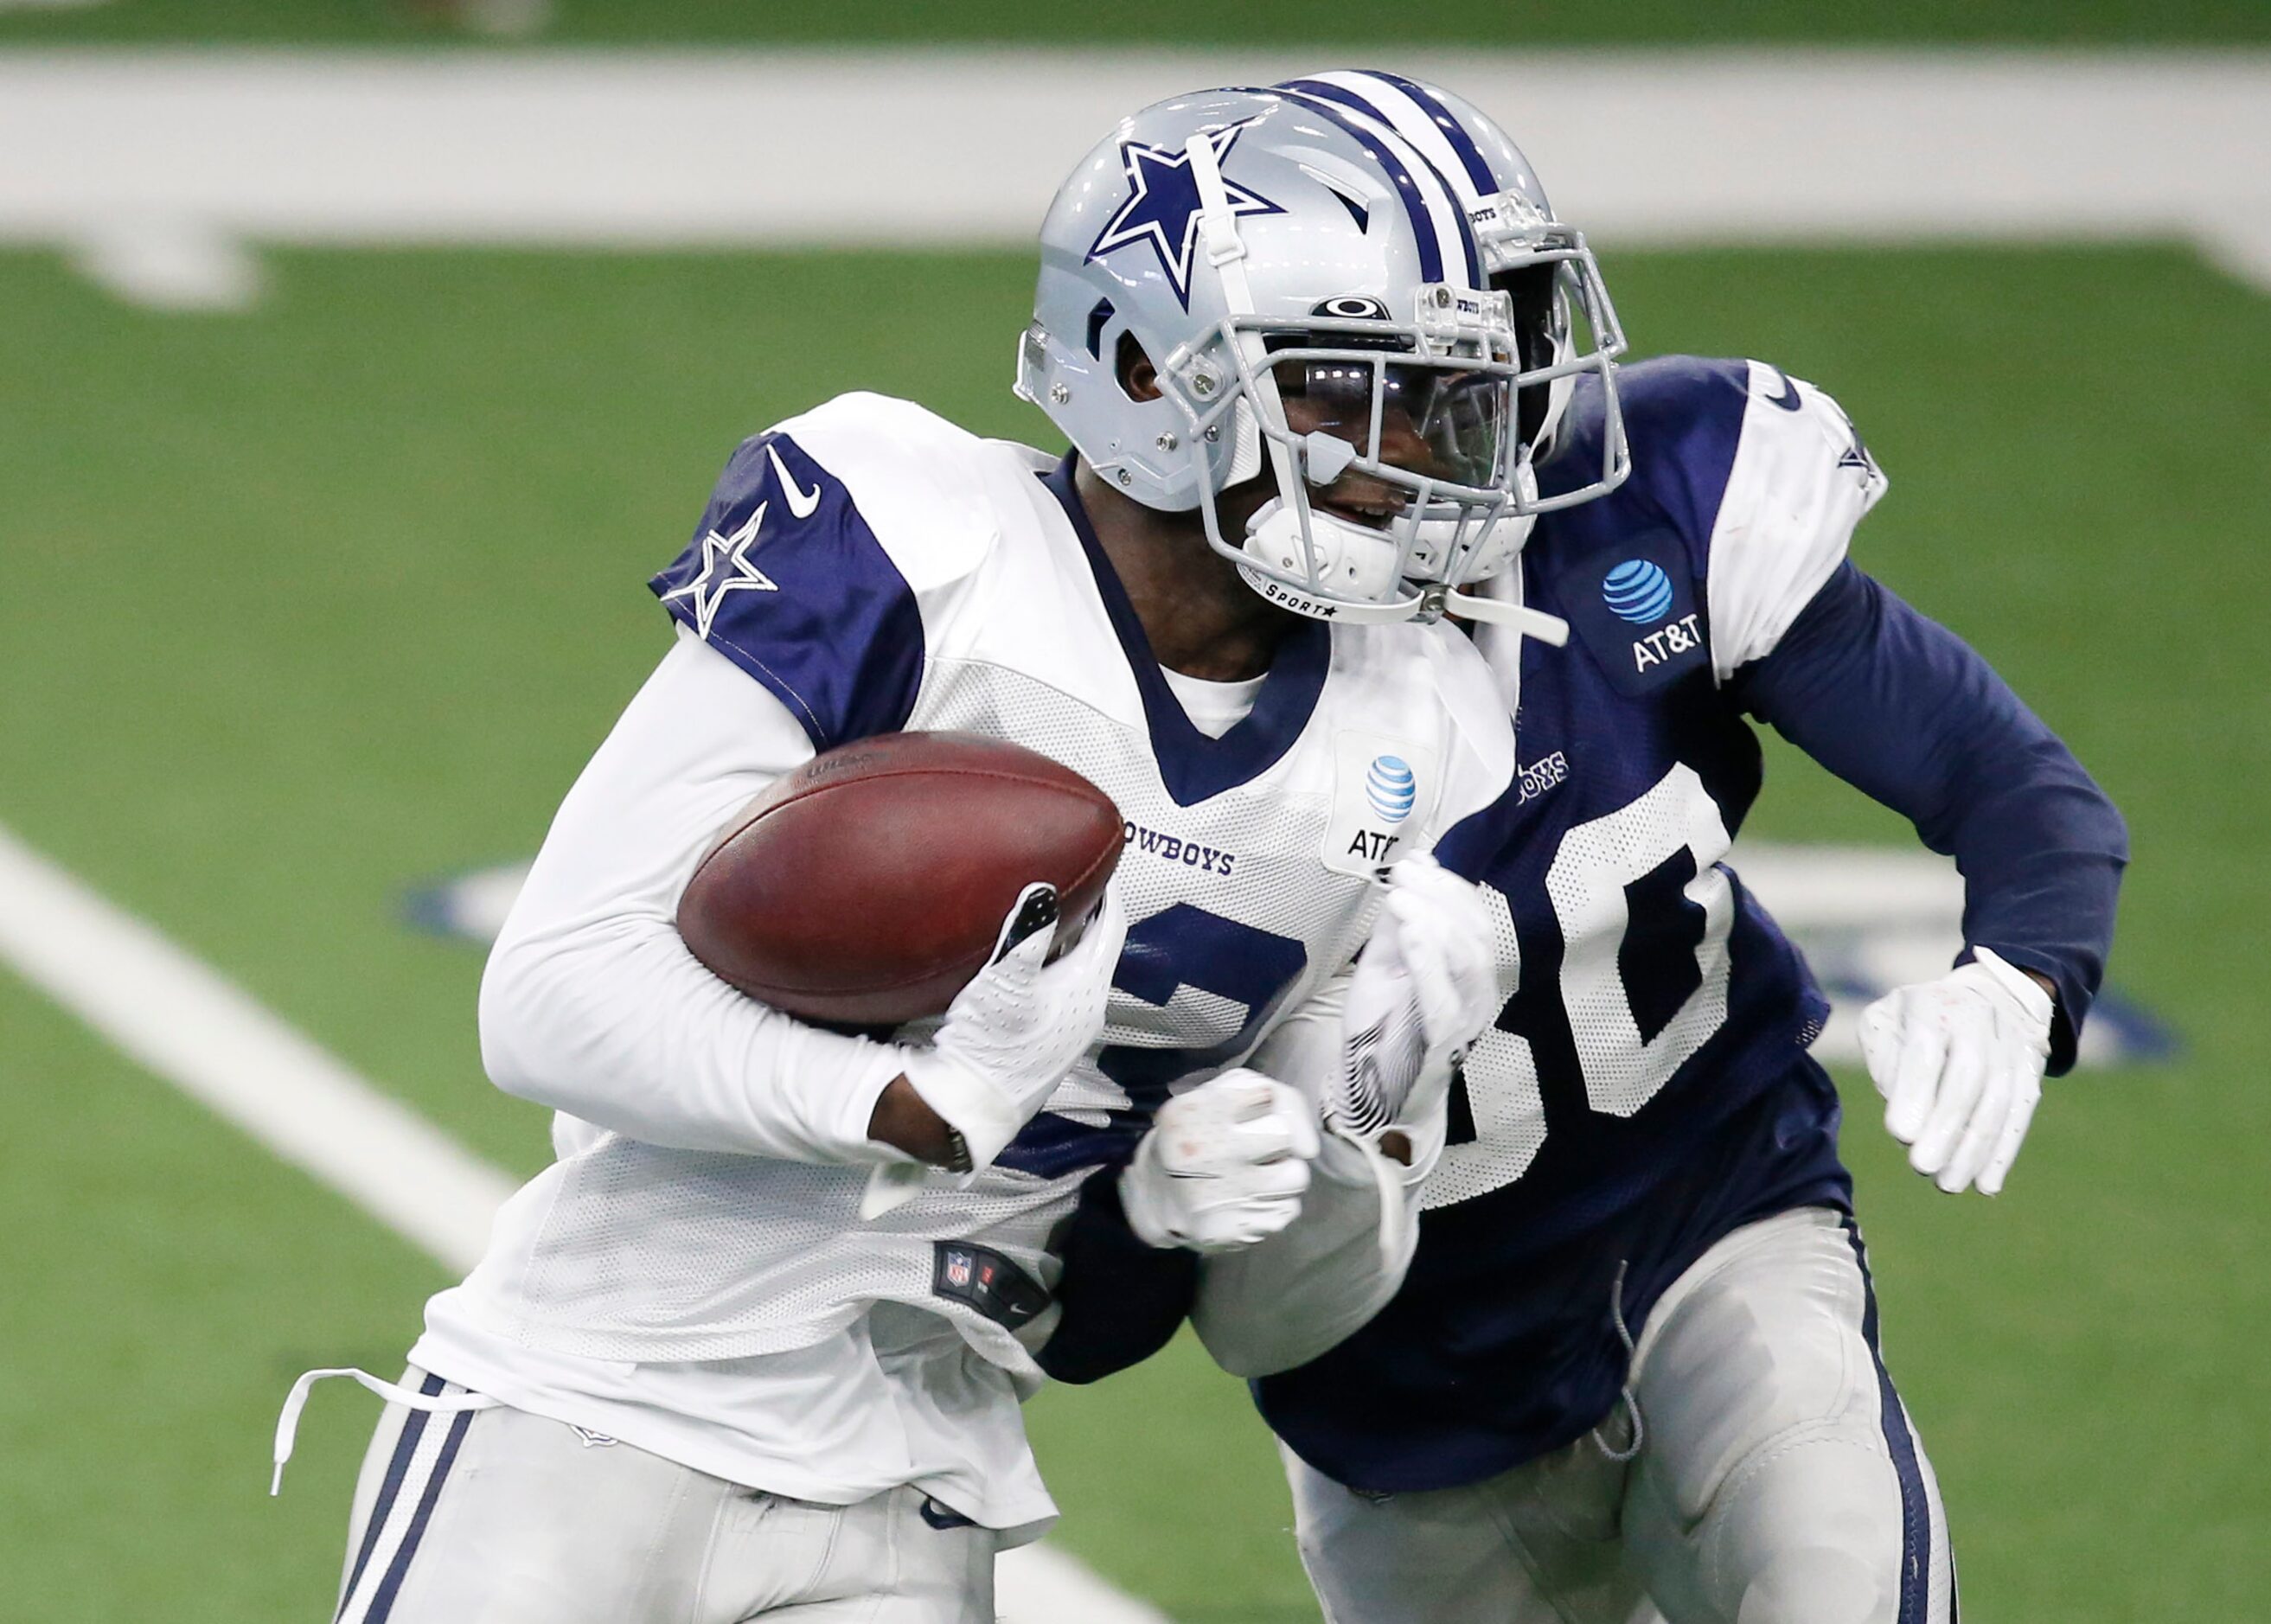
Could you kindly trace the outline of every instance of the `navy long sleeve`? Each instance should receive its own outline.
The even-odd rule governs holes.
[[[1198,1255],[1180,1248],[1154,1248],[1134,1234],[1126,1218],[1119,1194],[1118,1165],[1093,1173],[1082,1187],[1076,1208],[1052,1242],[1064,1266],[1055,1297],[1061,1311],[1058,1327],[1035,1358],[1044,1371],[1056,1381],[1089,1383],[1138,1363],[1167,1345],[1190,1312],[1197,1284]]]
[[[1849,562],[1839,568],[1771,653],[1733,674],[1731,697],[1843,779],[1910,819],[1925,846],[1955,859],[1966,882],[1965,949],[1989,948],[2011,963],[2047,975],[2059,989],[2049,1069],[2055,1076],[2072,1066],[2079,1032],[2103,978],[2128,842],[2121,815],[2059,739],[2025,706],[1984,660],[1952,632],[1920,614]]]

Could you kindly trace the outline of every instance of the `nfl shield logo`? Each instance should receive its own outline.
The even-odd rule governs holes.
[[[983,1316],[1013,1330],[1034,1318],[1048,1306],[1049,1292],[1010,1259],[982,1245],[965,1241],[934,1240],[933,1293],[963,1304]]]

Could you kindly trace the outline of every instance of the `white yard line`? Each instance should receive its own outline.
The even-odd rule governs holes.
[[[338,1190],[361,1209],[459,1272],[469,1269],[482,1252],[494,1211],[517,1182],[468,1152],[143,921],[122,911],[5,831],[0,830],[0,959],[144,1067],[198,1100],[282,1158]]]
[[[1170,1624],[1167,1615],[1150,1605],[1117,1590],[1070,1556],[1043,1543],[1026,1546],[1000,1555],[996,1562],[996,1609],[1002,1624]]]
[[[480,56],[292,51],[0,52],[0,241],[63,246],[130,297],[240,303],[255,286],[212,242],[701,246],[1027,244],[1057,183],[1119,113],[1193,85],[1266,82],[1321,66],[1314,55],[927,49],[678,54],[545,50]],[[1459,86],[1523,139],[1563,213],[1606,246],[1925,241],[2191,241],[2234,273],[2271,289],[2271,54],[2263,51],[1659,51],[1390,53],[1388,65]]]
[[[0,828],[0,959],[141,1066],[202,1103],[288,1163],[305,1171],[458,1273],[469,1269],[483,1252],[494,1211],[516,1184],[289,1025],[225,977]],[[1167,1624],[1164,1614],[1109,1586],[1069,1556],[1042,1546],[1005,1556],[998,1575],[1000,1613],[1010,1624]]]

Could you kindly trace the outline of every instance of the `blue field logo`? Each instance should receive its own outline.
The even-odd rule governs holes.
[[[1605,577],[1603,587],[1603,600],[1612,612],[1627,622],[1644,625],[1662,619],[1673,605],[1673,587],[1665,571],[1653,562],[1635,558],[1617,565]]]
[[[1417,791],[1416,778],[1411,767],[1400,757],[1382,754],[1372,762],[1366,780],[1366,794],[1373,808],[1386,823],[1396,823],[1409,816],[1416,803]]]

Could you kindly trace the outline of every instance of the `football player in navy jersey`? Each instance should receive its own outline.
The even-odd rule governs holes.
[[[2049,1071],[2064,1071],[2103,971],[2126,839],[2119,815],[2066,749],[1969,647],[1888,593],[1847,558],[1852,532],[1887,486],[1863,440],[1829,395],[1765,363],[1669,357],[1535,392],[1529,405],[1557,443],[1541,473],[1544,516],[1496,592],[1567,626],[1565,648],[1500,622],[1476,630],[1517,722],[1518,780],[1493,811],[1452,832],[1443,860],[1485,880],[1497,913],[1502,1012],[1465,1057],[1447,1146],[1424,1191],[1420,1241],[1401,1288],[1379,1315],[1321,1359],[1291,1370],[1240,1366],[1286,1453],[1303,1562],[1336,1624],[1954,1624],[1956,1581],[1933,1473],[1879,1352],[1878,1307],[1838,1144],[1838,1095],[1808,1051],[1828,1009],[1801,957],[1723,861],[1761,786],[1760,720],[1914,824],[1966,875],[1965,951],[1950,974],[1880,1000],[1863,1017],[1865,1056],[1913,1166],[1949,1193],[2002,1188]],[[1389,74],[1341,71],[1284,86],[1401,133],[1462,195],[1498,286],[1566,332],[1567,274],[1539,249],[1574,242],[1505,132],[1458,97]],[[1076,1376],[1108,1368],[1098,1319],[1068,1323],[1043,1364]],[[1117,1256],[1098,1240],[1074,1259],[1068,1300],[1097,1306]],[[1555,496],[1628,452],[1631,477],[1605,498],[1555,510]]]

